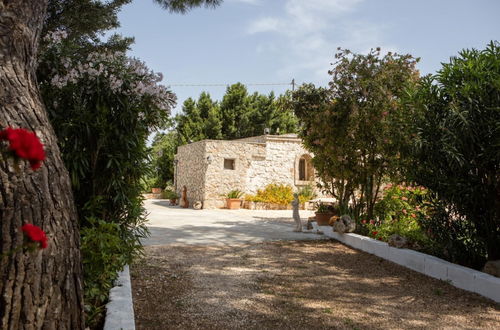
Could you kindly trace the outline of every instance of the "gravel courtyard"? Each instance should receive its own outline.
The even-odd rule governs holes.
[[[223,233],[242,232],[253,225],[237,229],[240,217],[233,226],[227,224],[216,230],[217,235],[203,244],[196,235],[205,231],[189,227],[189,235],[181,235],[183,225],[179,223],[174,235],[163,239],[165,244],[151,244],[146,249],[146,256],[131,267],[132,284],[137,329],[500,329],[500,305],[474,294],[456,288],[445,282],[433,279],[363,252],[357,251],[331,240],[314,240],[314,234],[295,234],[311,236],[306,240],[288,240],[277,233],[258,240],[256,228],[250,240],[223,238]],[[293,221],[284,216],[274,219],[257,214],[253,219],[250,211],[244,210],[239,216],[248,217],[259,227],[259,221],[271,227],[284,226],[291,231]],[[152,226],[158,228],[156,209],[148,207],[153,217]],[[173,208],[161,212],[176,214],[182,210]],[[227,210],[213,210],[214,214],[228,215]],[[169,221],[183,221],[171,214]],[[211,221],[200,218],[204,228]],[[154,238],[156,243],[161,240],[161,235]]]

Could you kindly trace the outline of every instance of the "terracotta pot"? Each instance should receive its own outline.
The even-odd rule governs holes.
[[[152,193],[155,194],[160,194],[162,192],[162,188],[152,188]]]
[[[227,198],[226,200],[228,210],[229,209],[240,209],[241,201],[241,199]]]
[[[335,215],[334,213],[315,213],[316,217],[316,221],[319,226],[324,226],[329,225],[329,221],[331,217]]]

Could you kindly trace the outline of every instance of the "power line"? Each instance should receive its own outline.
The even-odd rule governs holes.
[[[232,85],[231,83],[225,83],[227,84],[219,83],[202,84],[200,83],[176,83],[172,84],[168,84],[169,86],[174,87],[212,87],[217,86],[224,87]],[[294,80],[291,81],[293,82],[287,83],[242,83],[243,85],[248,86],[294,86],[295,84]]]

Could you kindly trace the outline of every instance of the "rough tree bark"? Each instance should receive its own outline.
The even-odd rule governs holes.
[[[19,229],[23,223],[30,222],[45,230],[49,238],[49,248],[35,253],[18,252],[9,257],[0,257],[0,329],[83,329],[82,269],[80,256],[78,223],[68,174],[61,159],[55,134],[48,120],[35,79],[36,52],[48,0],[0,0],[0,129],[9,126],[35,131],[45,145],[47,159],[36,173],[22,162],[19,174],[14,170],[11,160],[0,157],[0,247],[2,254],[21,245],[24,239]]]

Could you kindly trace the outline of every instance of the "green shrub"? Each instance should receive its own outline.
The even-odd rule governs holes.
[[[114,223],[110,223],[93,218],[87,219],[88,226],[81,229],[81,251],[83,258],[84,280],[84,297],[86,316],[86,325],[92,328],[97,328],[103,320],[103,313],[108,297],[108,293],[117,277],[117,272],[123,269],[125,265],[131,262],[133,258],[141,254],[137,239],[130,236],[130,233],[118,224]],[[139,232],[134,234],[142,237],[144,233]]]
[[[164,199],[178,199],[179,197],[177,193],[172,190],[168,189],[165,189],[161,194],[161,198]]]
[[[487,258],[491,260],[500,259],[500,151],[500,43],[492,42],[483,50],[462,50],[457,57],[453,57],[435,75],[422,80],[409,94],[407,112],[414,112],[415,134],[413,147],[408,154],[412,162],[408,168],[409,179],[435,192],[441,206],[441,210],[435,220],[443,222],[438,226],[454,232],[450,236],[441,238],[446,242],[461,241],[460,242],[480,240],[484,242]],[[483,259],[482,248],[473,248],[466,251],[479,253],[472,259]],[[469,262],[468,252],[462,262]]]
[[[339,213],[339,209],[338,206],[324,203],[318,202],[320,203],[316,203],[316,213],[332,213],[337,214]]]
[[[298,193],[299,197],[299,200],[302,202],[308,201],[317,197],[317,196],[312,186],[312,185],[309,184],[299,189]]]
[[[454,209],[448,205],[436,199],[433,203],[429,218],[421,224],[433,241],[434,247],[432,252],[437,256],[452,262],[476,269],[482,269],[487,259],[486,245],[479,235],[475,225],[462,216]]]

